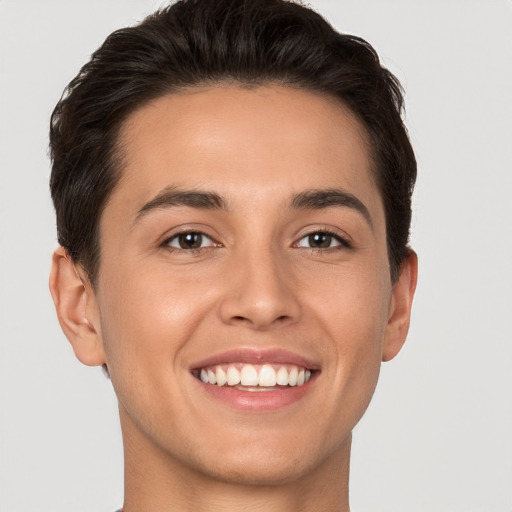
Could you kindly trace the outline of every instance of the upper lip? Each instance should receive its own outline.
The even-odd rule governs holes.
[[[213,355],[206,358],[192,365],[191,370],[194,370],[209,366],[213,366],[219,364],[239,363],[256,364],[291,364],[313,370],[320,370],[320,365],[308,358],[289,350],[277,348],[273,349],[258,349],[242,347]]]

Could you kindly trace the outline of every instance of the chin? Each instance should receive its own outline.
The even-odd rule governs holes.
[[[317,464],[310,464],[306,461],[293,459],[283,460],[270,460],[261,456],[250,460],[234,457],[228,457],[219,465],[212,466],[202,468],[202,472],[217,481],[238,485],[261,486],[269,486],[284,485],[298,480],[310,471]]]
[[[333,453],[340,453],[340,447],[347,445],[349,454],[351,437],[349,433],[337,446],[332,446],[311,440],[307,442],[299,440],[291,444],[288,436],[288,441],[274,437],[273,442],[259,442],[255,440],[250,444],[226,447],[214,454],[210,453],[208,458],[202,457],[196,459],[195,470],[217,481],[239,485],[268,486],[285,485],[297,481],[313,472],[332,458],[335,463]]]

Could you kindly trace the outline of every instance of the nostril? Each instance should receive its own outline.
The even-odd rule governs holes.
[[[236,322],[248,322],[253,323],[249,318],[242,315],[234,315],[233,317],[232,315],[232,320]],[[282,315],[277,317],[272,321],[268,323],[282,323],[286,321],[291,317],[287,315]]]

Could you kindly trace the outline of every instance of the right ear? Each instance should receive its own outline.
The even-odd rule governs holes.
[[[101,335],[97,302],[91,285],[81,268],[76,268],[65,248],[60,247],[53,253],[49,285],[51,294],[54,302],[59,322],[64,333],[70,342],[77,358],[86,365],[93,366],[105,364],[105,355]]]

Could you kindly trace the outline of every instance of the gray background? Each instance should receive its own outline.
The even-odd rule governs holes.
[[[311,3],[339,29],[368,39],[406,88],[407,121],[419,163],[419,179],[415,195],[412,244],[420,256],[420,277],[409,340],[399,358],[383,366],[381,380],[370,409],[355,432],[351,492],[353,511],[432,512],[512,512],[512,3],[508,0],[440,0],[427,2],[406,0],[319,0]],[[111,512],[122,503],[122,453],[115,398],[109,382],[98,369],[79,365],[57,323],[47,286],[51,252],[56,246],[53,212],[48,193],[47,131],[50,113],[64,87],[111,30],[138,21],[160,3],[148,0],[40,1],[2,0],[0,10],[0,512]]]

